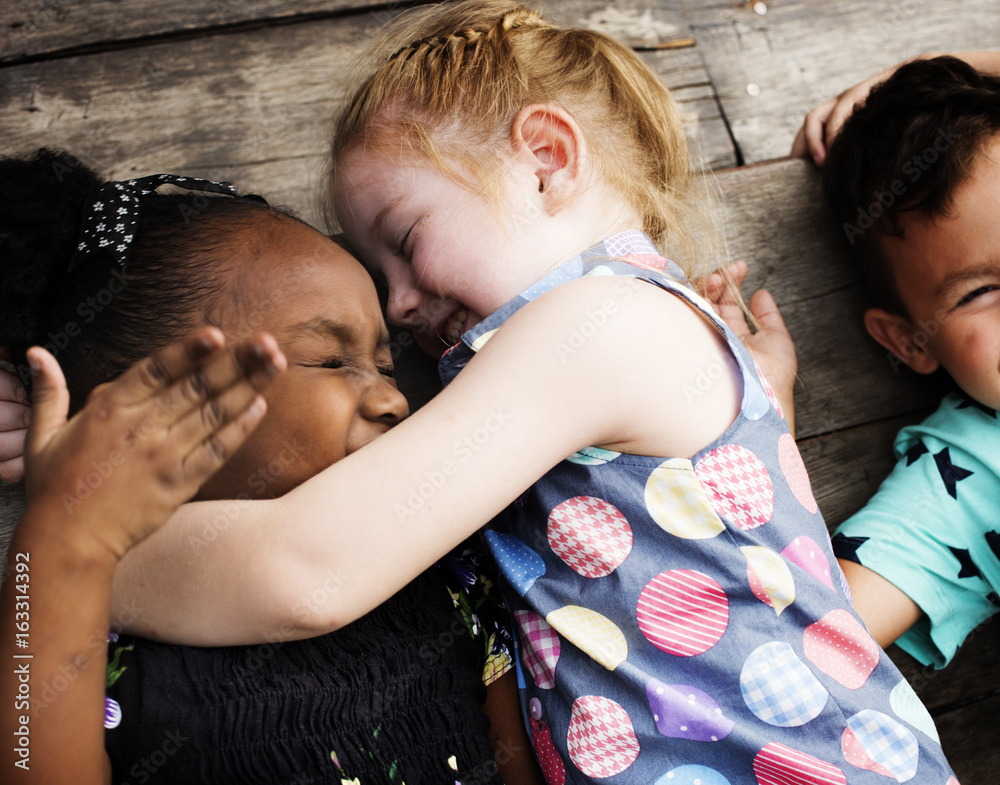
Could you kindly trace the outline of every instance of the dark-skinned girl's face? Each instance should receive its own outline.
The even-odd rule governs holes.
[[[268,408],[265,418],[243,446],[203,488],[197,498],[262,498],[279,496],[388,430],[408,415],[406,401],[393,382],[389,339],[371,278],[353,257],[320,233],[293,219],[282,217],[242,232],[234,238],[234,253],[243,255],[233,265],[231,299],[224,296],[220,304],[221,326],[230,341],[261,330],[273,334],[288,359],[288,371],[265,392]]]

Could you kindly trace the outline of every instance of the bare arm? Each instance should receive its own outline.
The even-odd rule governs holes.
[[[850,587],[854,608],[879,646],[886,648],[915,623],[923,615],[920,607],[907,595],[888,580],[866,567],[848,560],[838,560]]]
[[[822,166],[828,148],[858,103],[863,103],[873,87],[887,79],[901,64],[921,59],[928,59],[946,54],[950,54],[966,62],[980,72],[1000,76],[1000,52],[980,51],[976,52],[944,53],[940,52],[922,54],[870,77],[846,90],[836,97],[825,102],[808,113],[793,143],[790,155],[797,156],[810,155],[818,166]]]
[[[512,317],[450,386],[408,420],[278,500],[231,506],[236,518],[225,524],[226,502],[191,505],[132,556],[140,557],[116,581],[119,609],[132,600],[139,610],[133,629],[179,637],[179,642],[215,645],[314,635],[339,627],[371,610],[494,516],[555,464],[583,446],[596,445],[643,454],[690,456],[726,429],[739,409],[739,382],[732,379],[712,386],[704,396],[688,401],[681,386],[711,362],[728,368],[731,358],[712,327],[680,300],[646,283],[590,278],[564,285],[538,299]],[[572,330],[600,311],[608,317],[581,346],[569,347]],[[216,515],[222,523],[208,543],[205,526]]]
[[[161,523],[215,471],[261,419],[263,402],[247,379],[261,370],[260,357],[238,364],[224,351],[205,360],[205,383],[190,384],[194,366],[222,341],[218,331],[207,331],[144,362],[92,396],[83,410],[66,423],[69,397],[54,357],[36,349],[30,354],[37,366],[33,422],[26,443],[28,508],[15,533],[7,562],[8,574],[0,593],[0,648],[6,660],[0,679],[3,705],[0,727],[5,742],[0,760],[7,782],[55,782],[96,783],[110,781],[110,766],[104,751],[104,676],[112,576],[117,562],[128,548]],[[82,499],[75,496],[79,483],[101,461],[110,467]],[[271,339],[264,353],[277,361],[276,347]]]

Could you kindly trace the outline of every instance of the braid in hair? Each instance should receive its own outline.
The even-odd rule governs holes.
[[[492,195],[493,180],[510,152],[510,128],[519,109],[534,103],[555,103],[571,113],[585,133],[601,174],[643,218],[644,228],[661,247],[673,242],[670,253],[679,263],[690,262],[694,255],[690,226],[696,213],[688,202],[690,174],[686,140],[674,100],[657,76],[627,46],[591,30],[556,28],[526,6],[502,0],[443,4],[404,15],[372,48],[367,61],[367,75],[347,101],[335,124],[325,205],[331,226],[336,226],[333,197],[338,170],[348,153],[360,147],[396,156],[403,154],[431,161],[443,171],[462,180],[453,163],[473,176],[466,184]]]

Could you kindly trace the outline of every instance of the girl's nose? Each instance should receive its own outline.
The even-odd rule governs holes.
[[[371,384],[363,395],[360,408],[361,414],[368,420],[381,423],[389,427],[393,427],[404,419],[408,414],[408,404],[405,398],[390,379],[380,375],[378,379]]]
[[[389,291],[386,312],[388,322],[398,326],[413,327],[419,319],[419,309],[423,296],[413,281],[412,270],[402,265],[393,265],[383,269]]]

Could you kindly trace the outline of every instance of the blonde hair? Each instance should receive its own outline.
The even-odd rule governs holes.
[[[704,222],[692,203],[692,180],[686,140],[675,102],[656,74],[628,47],[603,34],[589,30],[556,28],[531,9],[512,1],[468,1],[421,8],[404,15],[369,49],[367,75],[345,104],[335,123],[325,198],[328,218],[336,219],[332,208],[337,172],[348,154],[358,148],[381,151],[388,156],[411,155],[429,160],[450,176],[462,179],[445,160],[457,161],[488,192],[510,149],[510,131],[517,112],[530,103],[556,104],[569,112],[580,125],[603,178],[642,217],[643,227],[660,249],[693,274],[696,243],[712,257],[719,233]]]

